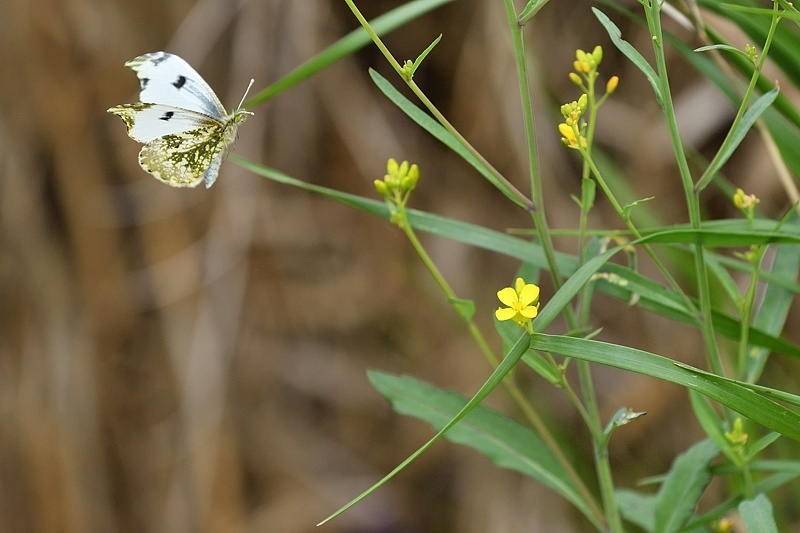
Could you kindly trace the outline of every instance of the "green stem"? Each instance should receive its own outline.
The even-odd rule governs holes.
[[[773,15],[771,23],[763,49],[759,57],[744,96],[743,96],[741,104],[725,139],[712,160],[708,165],[702,176],[698,179],[694,189],[697,192],[702,191],[711,181],[715,176],[707,173],[710,170],[717,167],[717,162],[725,152],[728,145],[732,142],[733,134],[744,115],[754,92],[769,51],[778,23],[780,20],[779,4],[774,1],[773,10]]]
[[[427,97],[394,57],[368,22],[358,9],[352,0],[345,0],[350,9],[395,71],[398,73],[412,91],[440,124],[457,139],[459,143],[487,169],[493,176],[500,183],[528,210],[534,211],[538,208],[533,201],[528,198],[511,183],[468,142]]]
[[[659,78],[664,112],[683,188],[691,226],[694,229],[701,229],[701,218],[699,196],[694,188],[687,160],[679,133],[669,84],[664,51],[664,43],[660,20],[660,0],[650,0],[645,10],[648,26],[650,30]],[[712,371],[720,376],[724,375],[712,321],[710,289],[704,255],[704,247],[700,244],[695,245],[694,263],[700,309],[699,323],[706,347],[708,363]]]
[[[504,0],[510,30],[512,37],[522,109],[529,167],[530,181],[532,200],[535,208],[531,210],[531,216],[548,265],[550,276],[556,291],[562,286],[563,280],[555,258],[555,250],[546,219],[541,176],[541,170],[538,159],[538,152],[533,113],[530,95],[530,86],[527,69],[523,39],[523,28],[518,25],[517,18],[512,0]],[[574,322],[571,310],[568,306],[565,310],[568,322]]]
[[[596,502],[591,492],[580,477],[569,460],[564,454],[561,446],[512,379],[504,379],[502,383],[518,406],[526,419],[542,439],[565,470],[572,481],[599,521],[603,521],[603,513]],[[414,231],[408,220],[405,205],[406,196],[403,201],[397,203],[398,210],[396,222],[403,230],[419,257],[450,302],[458,300],[457,295],[430,257]],[[471,335],[492,367],[497,368],[500,362],[489,345],[475,322],[468,319],[459,313],[465,321]]]

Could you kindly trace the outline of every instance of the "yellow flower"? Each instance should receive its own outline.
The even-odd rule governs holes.
[[[498,320],[504,321],[513,319],[520,327],[525,327],[531,320],[537,316],[539,308],[539,297],[540,289],[537,285],[531,284],[526,284],[522,278],[517,278],[515,284],[514,288],[508,287],[504,288],[497,292],[498,299],[507,306],[506,308],[500,307],[496,310],[495,315]]]
[[[562,136],[561,140],[564,145],[571,148],[578,148],[578,138],[575,133],[574,128],[570,126],[567,122],[559,124],[558,128]],[[588,144],[586,138],[581,135],[580,137],[581,147],[587,148]]]
[[[741,188],[737,188],[733,198],[734,206],[743,211],[752,211],[755,207],[761,201],[753,194],[747,195]]]

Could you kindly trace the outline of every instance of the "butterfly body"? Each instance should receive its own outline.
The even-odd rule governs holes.
[[[126,63],[138,76],[141,89],[140,102],[112,107],[108,111],[120,117],[125,124],[130,137],[145,144],[139,154],[140,167],[158,179],[174,187],[194,187],[202,181],[209,188],[217,178],[220,166],[236,136],[238,126],[250,113],[239,107],[230,114],[226,111],[213,91],[198,73],[185,61],[176,55],[163,52],[155,52],[140,56]]]

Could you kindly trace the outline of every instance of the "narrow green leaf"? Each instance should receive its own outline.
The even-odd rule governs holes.
[[[524,208],[526,207],[520,199],[503,185],[486,166],[467,150],[461,142],[446,129],[420,108],[406,98],[387,80],[377,72],[371,69],[370,74],[375,84],[384,94],[391,101],[420,126],[470,164],[493,185],[512,201]]]
[[[644,73],[653,88],[656,98],[661,106],[663,100],[660,88],[660,78],[652,67],[638,51],[626,41],[621,38],[621,31],[603,12],[593,7],[592,10],[600,22],[604,27],[615,46]]]
[[[622,515],[625,519],[637,525],[645,531],[655,531],[655,515],[656,495],[646,494],[631,490],[625,489],[615,490],[615,499]]]
[[[763,295],[761,306],[756,311],[756,315],[752,325],[770,335],[779,335],[784,328],[795,292],[776,282],[774,278],[770,277]],[[800,255],[795,248],[782,246],[777,248],[771,273],[780,278],[792,284],[800,273]],[[746,366],[746,381],[755,382],[760,375],[769,355],[769,350],[759,347],[751,347]]]
[[[777,87],[759,97],[744,114],[734,130],[730,131],[723,144],[701,177],[696,186],[697,191],[701,191],[707,186],[738,147],[759,116],[772,104],[779,93]]]
[[[411,72],[411,76],[415,72],[425,58],[433,49],[440,41],[443,38],[441,33],[417,58],[413,63],[413,66]]]
[[[756,456],[779,438],[780,438],[780,434],[774,432],[770,432],[753,443],[747,450],[747,460],[750,464]]]
[[[721,3],[722,7],[727,10],[737,11],[743,13],[759,15],[770,18],[775,15],[773,9],[761,8],[745,6],[728,3]],[[800,14],[792,12],[785,12],[785,11],[780,14],[781,18],[792,19],[790,20],[800,21]]]
[[[371,38],[363,28],[357,28],[320,53],[305,62],[255,95],[242,105],[245,109],[249,109],[273,97],[289,88],[302,82],[321,70],[372,42]],[[398,7],[374,19],[370,24],[378,35],[384,35],[412,20],[440,6],[454,0],[414,0]]]
[[[725,431],[719,418],[710,403],[709,400],[698,392],[690,389],[689,392],[692,408],[699,423],[706,433],[733,464],[740,466],[742,462],[740,457],[735,454],[730,443],[725,436]]]
[[[454,306],[456,310],[459,314],[466,322],[471,322],[475,315],[475,306],[474,301],[466,299],[451,298],[447,300]]]
[[[739,54],[749,60],[751,59],[745,52],[733,46],[725,44],[716,44],[714,45],[710,45],[697,48],[692,51],[697,52],[703,52],[711,50],[720,50],[727,51]]]
[[[346,511],[387,482],[441,438],[447,432],[483,401],[488,394],[494,389],[517,364],[524,353],[528,350],[531,337],[527,334],[522,334],[514,345],[481,388],[463,408],[433,437],[425,444],[379,481],[322,521],[318,525],[326,523]]]
[[[511,469],[533,478],[558,493],[576,506],[595,526],[599,526],[595,520],[590,509],[572,483],[569,477],[543,441],[533,432],[502,414],[479,405],[445,435],[447,439],[472,448],[483,454],[499,467]],[[452,391],[445,391],[409,376],[396,376],[371,370],[369,377],[372,384],[393,406],[396,411],[425,421],[438,430],[445,426],[464,406],[468,400],[460,394]]]
[[[538,12],[542,7],[547,4],[549,0],[529,0],[527,4],[518,17],[518,24],[522,26],[526,25]]]
[[[409,210],[409,220],[415,229],[518,259],[542,269],[549,268],[544,252],[538,244],[480,226],[416,210]],[[682,304],[678,296],[663,286],[631,269],[607,262],[602,270],[619,277],[619,284],[599,280],[597,288],[614,297],[629,302],[635,293],[639,296],[638,306],[670,319],[696,325],[696,319]],[[232,155],[229,159],[254,173],[277,182],[317,193],[371,214],[388,220],[390,215],[385,203],[298,180],[274,169]],[[754,242],[765,243],[798,238],[783,234],[738,232],[740,236],[726,237],[723,233],[731,233],[742,227],[741,221],[724,221],[724,225],[708,224],[715,229],[710,232],[660,232],[647,236],[655,242],[694,241],[699,240],[707,245],[728,245],[732,242]],[[771,351],[800,358],[800,346],[755,328],[750,329],[750,341],[752,345],[764,347]],[[713,311],[713,320],[718,333],[730,339],[739,339],[741,325],[739,321],[718,311]],[[557,251],[556,260],[561,271],[568,275],[577,269],[577,257]],[[773,280],[795,292],[799,290],[797,284],[789,284],[782,278],[769,277],[765,274],[764,279]],[[799,231],[796,225],[786,225],[785,230]],[[565,305],[567,292],[559,305]],[[760,221],[756,221],[756,228],[761,229]],[[591,269],[599,265],[592,263]]]
[[[534,333],[531,338],[531,348],[619,368],[669,381],[697,391],[766,427],[800,442],[800,415],[769,399],[760,393],[729,380],[655,354],[632,348],[591,340]]]
[[[777,533],[778,529],[773,514],[772,504],[764,494],[759,494],[753,500],[743,501],[739,506],[739,513],[749,533]]]
[[[709,470],[709,463],[718,455],[719,451],[715,443],[710,440],[704,440],[692,446],[675,460],[670,471],[657,496],[655,510],[655,531],[662,533],[671,533],[679,531],[683,525],[687,523],[693,514],[699,499],[711,479],[711,474]]]
[[[759,469],[756,462],[750,464],[750,470],[754,472],[759,471],[777,471],[780,473],[758,479],[754,485],[754,492],[759,493],[768,493],[786,485],[798,478],[797,464],[792,465],[785,461],[777,462],[786,465],[785,471],[778,467],[768,470]],[[696,527],[716,521],[737,507],[742,500],[742,494],[737,492],[721,504],[693,519],[685,526],[684,531],[694,531]],[[727,464],[728,468],[714,467],[715,473],[727,473],[739,475],[740,470]]]

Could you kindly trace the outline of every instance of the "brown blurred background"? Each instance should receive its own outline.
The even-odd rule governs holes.
[[[429,426],[397,415],[366,381],[367,368],[404,373],[471,395],[491,371],[399,232],[385,222],[311,194],[264,181],[227,162],[214,189],[174,190],[149,177],[135,162],[139,148],[107,107],[137,100],[137,78],[122,63],[145,52],[167,50],[182,56],[202,74],[227,106],[235,106],[251,76],[262,89],[357,26],[344,2],[307,0],[221,1],[6,0],[0,9],[0,532],[311,532],[315,524],[386,473],[432,435]],[[259,107],[241,128],[234,153],[282,170],[300,179],[371,197],[389,156],[418,162],[423,172],[413,206],[494,228],[529,227],[529,218],[385,100],[366,75],[370,66],[397,82],[372,46]],[[649,206],[664,223],[684,222],[681,192],[657,106],[643,77],[615,53],[585,1],[556,0],[546,7],[527,31],[548,216],[552,227],[576,227],[578,210],[568,195],[579,194],[579,168],[557,134],[558,105],[578,97],[568,78],[575,48],[606,47],[602,74],[621,76],[620,90],[602,110],[598,136],[637,197],[657,196]],[[445,37],[414,78],[460,131],[521,189],[526,189],[526,158],[514,67],[502,1],[456,0],[385,39],[399,59],[415,58],[440,32]],[[586,530],[590,527],[560,500],[531,480],[495,467],[472,450],[441,442],[379,492],[319,532],[494,532]],[[617,479],[624,487],[667,468],[674,454],[699,437],[681,388],[599,368],[595,371],[605,417],[622,404],[649,414],[619,432],[612,446]],[[513,260],[427,236],[423,241],[460,296],[476,300],[481,325],[496,345],[490,321],[497,289],[510,283],[518,265]],[[696,332],[599,295],[593,325],[605,328],[602,337],[702,365],[702,350]],[[678,109],[688,143],[701,149],[717,146],[734,111],[678,57],[673,60]],[[590,481],[587,435],[561,393],[523,369],[520,379]],[[729,178],[760,197],[765,211],[784,209],[786,201],[756,139],[730,164]],[[373,17],[402,3],[394,0],[360,1],[366,16]],[[592,225],[611,229],[621,225],[600,201]],[[628,41],[647,51],[647,34],[619,20]],[[708,211],[719,217],[733,214],[710,192]],[[488,403],[515,416],[505,394],[497,392]],[[574,252],[574,242],[561,238],[559,248]]]

